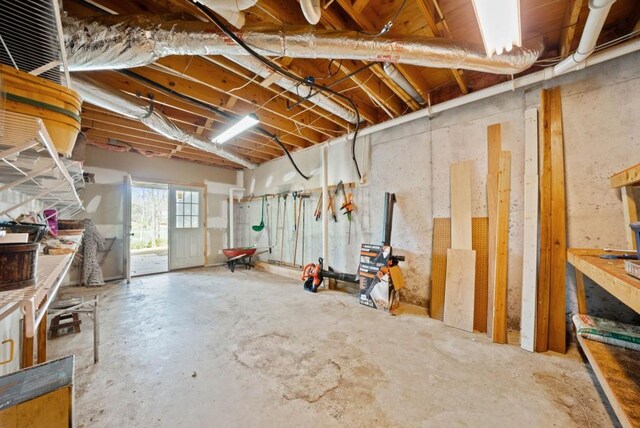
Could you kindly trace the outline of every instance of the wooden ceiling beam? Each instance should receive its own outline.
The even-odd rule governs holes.
[[[285,133],[300,138],[300,140],[291,143],[301,148],[305,148],[323,141],[321,134],[314,130],[302,127],[298,128],[295,123],[283,117],[279,117],[274,114],[264,110],[260,110],[256,112],[256,106],[240,101],[238,101],[230,113],[241,116],[247,114],[255,112],[261,122],[261,126],[266,129],[275,134]],[[178,92],[206,103],[218,106],[221,110],[226,110],[224,107],[228,95],[203,84],[187,79],[178,80],[174,76],[146,67],[136,69],[136,73],[141,76],[167,87],[173,88]]]
[[[232,162],[225,160],[213,158],[201,158],[197,156],[185,155],[180,155],[181,151],[177,151],[174,155],[171,150],[157,148],[155,147],[130,141],[125,141],[114,138],[107,138],[89,133],[87,137],[89,144],[93,145],[102,150],[109,151],[104,145],[111,145],[117,147],[123,147],[129,149],[129,151],[134,150],[133,152],[144,156],[148,156],[139,152],[154,153],[159,156],[157,157],[178,159],[191,162],[217,167],[237,169],[242,169]]]
[[[102,109],[86,103],[83,107],[82,118],[100,122],[109,123],[142,131],[148,131],[153,132],[143,124],[135,120],[116,115]],[[280,149],[276,149],[260,143],[255,143],[235,138],[225,145],[249,150],[252,152],[258,152],[268,156],[267,159],[281,156],[282,153]],[[193,133],[197,129],[191,120],[184,122],[180,120],[176,120],[173,116],[176,112],[168,112],[164,111],[165,115],[173,121],[184,123],[183,129],[188,132]],[[206,123],[211,119],[207,119],[203,127],[197,127],[203,129],[203,137],[206,138],[208,133],[217,134],[220,130],[214,130]]]
[[[134,144],[152,150],[156,149],[163,152],[175,153],[184,151],[184,148],[178,149],[179,145],[174,145],[170,147],[160,139],[152,139],[147,136],[136,136],[134,130],[116,131],[113,127],[109,130],[95,129],[91,129],[86,132],[88,138],[99,137]],[[218,160],[236,165],[236,164],[213,153],[201,152],[192,152],[190,156],[201,159],[208,159],[218,161]],[[246,156],[251,160],[255,162],[259,161],[259,159]],[[242,156],[242,154],[236,152],[235,154]]]
[[[207,57],[208,60],[215,64],[248,80],[254,79],[254,75],[250,72],[224,57],[218,56],[216,57]],[[359,109],[360,113],[363,118],[371,123],[377,122],[377,111],[368,105],[364,105],[354,100]],[[325,110],[315,106],[315,113],[320,114],[318,110],[322,111],[322,116],[336,123],[342,127],[341,130],[352,126],[345,121],[334,114],[326,112]],[[303,78],[317,73],[317,69],[312,72],[304,73],[300,73],[296,67],[289,66],[294,60],[289,58],[288,64],[279,64],[289,71]],[[292,103],[297,103],[301,99],[292,93],[285,92],[281,95],[285,97]],[[351,106],[342,99],[333,96],[332,100],[345,108],[350,110]],[[277,86],[271,86],[267,88],[275,93],[282,93],[283,89]],[[305,102],[300,105],[307,107],[316,105],[309,102]],[[335,133],[333,137],[338,136]],[[271,76],[275,75],[279,74],[272,74]]]
[[[451,33],[442,13],[437,0],[416,0],[418,6],[426,20],[427,24],[426,30],[429,37],[441,37],[451,39]],[[462,71],[457,69],[450,69],[451,74],[457,83],[462,93],[465,94],[469,93],[467,83]],[[439,22],[436,22],[436,13],[438,17]]]
[[[420,108],[419,104],[387,75],[380,64],[376,64],[370,68],[381,81],[382,81],[414,111]],[[377,31],[380,26],[373,22],[363,13],[356,11],[349,0],[336,0],[340,6],[362,30],[369,31]],[[407,76],[406,66],[401,64],[394,64],[403,75]],[[426,84],[423,80],[423,87],[419,91],[415,86],[416,92],[425,91]],[[337,28],[341,30],[346,28]],[[415,74],[412,74],[416,80]]]
[[[212,62],[200,57],[174,56],[160,59],[155,63],[164,69],[181,76],[203,84],[211,88],[226,94],[233,94],[239,101],[243,101],[252,107],[258,106],[279,116],[294,121],[300,126],[308,126],[312,120],[317,119],[314,130],[330,138],[335,137],[347,124],[342,120],[337,124],[325,119],[330,114],[324,110],[322,115],[315,111],[318,107],[313,104],[314,110],[307,110],[302,105],[288,110],[287,99],[295,100],[294,96],[280,88],[275,93],[261,86],[256,82],[247,83],[246,79],[229,73]],[[282,96],[274,96],[282,92]],[[236,102],[236,106],[240,105]]]
[[[202,118],[212,118],[214,122],[222,124],[225,128],[229,126],[228,120],[208,109],[166,94],[138,80],[130,78],[117,72],[111,71],[93,71],[95,72],[82,73],[92,78],[115,89],[118,89],[130,94],[137,94],[146,99],[149,94],[153,95],[155,102],[165,106],[170,106],[185,112],[196,115]],[[293,150],[299,147],[305,142],[297,136],[288,134],[284,135],[280,134],[279,138],[289,150]],[[243,134],[244,138],[261,141],[265,144],[275,147],[275,143],[254,129],[252,129]]]
[[[288,64],[281,64],[289,71],[303,78],[310,76],[317,76],[320,64],[316,61],[308,59],[296,61],[291,60]],[[365,98],[351,96],[358,109],[361,117],[369,123],[374,124],[378,122],[378,109],[372,106],[371,102],[368,98],[366,103],[362,101]],[[352,79],[348,79],[340,84],[330,87],[337,92],[348,90],[351,86]],[[345,108],[351,110],[351,105],[345,100],[339,97],[333,96],[331,99]],[[338,80],[346,75],[341,66],[335,76]],[[327,86],[332,83],[321,82]],[[341,63],[338,61],[333,64]],[[359,86],[358,90],[362,90]]]
[[[564,58],[568,56],[571,51],[577,25],[579,20],[580,12],[583,6],[584,0],[568,0],[563,23],[559,45],[560,56]]]
[[[180,147],[186,148],[191,146],[181,142],[172,140],[150,131],[143,129],[139,129],[124,121],[106,121],[84,118],[83,116],[81,124],[82,128],[88,128],[118,135],[124,135],[146,140],[171,149],[176,150]],[[247,157],[258,163],[273,159],[275,157],[266,154],[253,152],[252,150],[238,147],[225,147],[245,157]],[[194,147],[193,150],[204,155],[215,155],[215,153],[205,151]]]

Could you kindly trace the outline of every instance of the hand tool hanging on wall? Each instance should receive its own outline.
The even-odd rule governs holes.
[[[301,260],[301,264],[304,265],[304,261],[305,239],[305,229],[306,207],[306,198],[303,198],[302,203],[302,243]]]
[[[277,247],[279,244],[279,237],[278,233],[280,218],[280,201],[281,197],[278,193],[277,202],[277,213],[275,229],[275,235],[276,241],[273,247]]]
[[[334,199],[331,195],[330,191],[328,189],[328,205],[327,210],[330,210],[331,212],[332,217],[334,220],[334,222],[337,222],[337,218],[334,203]]]
[[[266,196],[263,196],[262,199],[261,217],[261,221],[260,224],[252,226],[252,230],[256,232],[260,232],[264,229],[265,225],[264,220],[264,213]]]
[[[303,197],[299,198],[297,213],[296,218],[296,229],[294,248],[293,260],[293,264],[296,265],[297,253],[298,242],[299,232],[299,226],[301,214]],[[294,202],[294,213],[296,207]]]
[[[315,221],[318,221],[321,217],[322,213],[323,201],[323,195],[321,191],[318,198],[318,201],[315,209],[314,214]]]
[[[293,219],[294,231],[298,230],[297,229],[296,208],[296,200],[299,192],[295,191],[293,193],[292,191],[293,203]]]
[[[344,201],[340,208],[341,212],[343,209],[344,211],[343,215],[347,215],[347,218],[349,222],[348,237],[348,244],[350,244],[351,223],[352,219],[351,213],[355,208],[352,201],[352,195],[350,192],[347,197],[343,181],[341,180],[336,187],[334,199],[339,194],[337,193],[341,192],[343,196]]]
[[[268,251],[270,255],[272,252],[271,229],[271,222],[270,209],[271,203],[267,201],[266,210],[266,219],[267,229],[268,247]],[[268,196],[264,196],[266,202],[267,197]]]
[[[286,216],[287,196],[288,196],[285,192],[283,195],[284,202],[283,203],[283,212],[282,229],[281,238],[282,236],[281,243],[282,241],[281,248],[280,263],[282,263],[284,254],[285,240],[285,232]]]

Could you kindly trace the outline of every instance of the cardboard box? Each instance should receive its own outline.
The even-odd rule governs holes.
[[[392,256],[392,248],[389,246],[370,244],[362,244],[361,248],[359,273],[360,277],[360,290],[359,299],[361,304],[388,312],[395,310],[399,304],[399,294],[394,285],[390,269],[389,262]],[[399,271],[393,271],[395,277]]]

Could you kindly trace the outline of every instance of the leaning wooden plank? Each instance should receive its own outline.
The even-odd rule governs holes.
[[[538,207],[538,125],[537,108],[525,110],[525,172],[524,205],[523,262],[520,344],[521,348],[531,352],[534,352],[537,279]]]
[[[566,354],[566,248],[566,212],[564,162],[564,154],[562,114],[560,87],[550,89],[551,119],[551,243],[549,302],[549,335],[548,344],[549,350]]]
[[[443,320],[446,281],[447,251],[451,245],[451,238],[450,229],[451,227],[450,218],[433,218],[433,225],[432,267],[431,277],[430,306],[429,316],[434,319]]]
[[[507,343],[507,287],[508,251],[509,219],[510,191],[511,159],[511,153],[502,151],[500,157],[500,166],[498,190],[498,207],[496,219],[496,246],[495,271],[495,281],[493,311],[492,336],[493,341],[497,343]]]
[[[484,333],[487,332],[488,285],[488,217],[474,217],[472,220],[472,248],[476,253],[476,270],[474,303],[474,330]]]
[[[473,312],[474,308],[475,276],[475,251],[464,249],[448,249],[447,254],[446,287],[445,293],[444,324],[467,331],[472,332],[474,320]]]
[[[456,249],[472,249],[471,191],[471,162],[467,162],[451,163],[451,183],[450,187],[451,193],[451,248]]]
[[[542,171],[540,179],[540,223],[538,283],[537,296],[535,349],[537,352],[546,352],[548,348],[549,297],[551,232],[551,143],[550,110],[549,96],[547,90],[541,90],[541,97],[542,147]]]
[[[497,207],[499,161],[501,149],[501,124],[493,124],[488,127],[487,132],[487,154],[488,164],[487,187],[487,210],[489,222],[488,231],[489,235],[488,248],[488,296],[487,319],[487,333],[490,338],[492,334],[493,312],[493,302],[495,283],[495,263],[496,243],[495,239],[496,233],[495,227]]]
[[[640,163],[615,174],[610,178],[611,186],[612,188],[616,188],[636,184],[640,184]]]

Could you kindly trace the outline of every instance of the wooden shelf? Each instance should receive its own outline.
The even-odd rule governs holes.
[[[635,185],[640,183],[640,163],[625,170],[612,175],[610,179],[612,188],[618,188],[631,185]]]
[[[640,352],[586,339],[578,335],[578,341],[606,395],[614,411],[623,427],[640,427]]]
[[[619,260],[603,259],[599,257],[604,251],[596,249],[569,249],[567,252],[567,258],[568,262],[581,272],[628,306],[640,314],[640,280],[637,279],[627,274],[624,268],[624,260]]]

